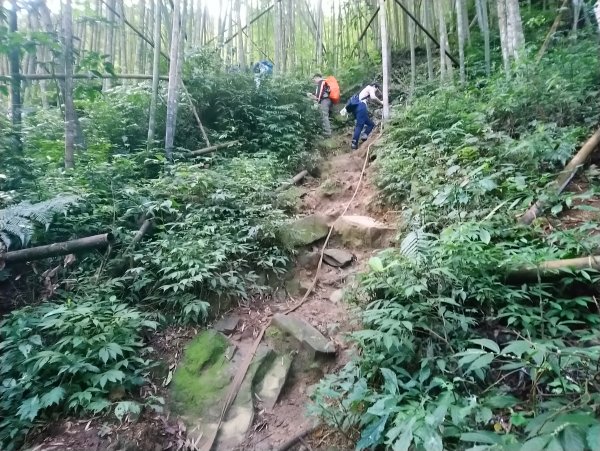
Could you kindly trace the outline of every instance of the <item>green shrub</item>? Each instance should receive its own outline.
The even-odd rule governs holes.
[[[147,319],[144,314],[96,288],[93,295],[65,299],[61,302],[50,302],[14,311],[0,324],[0,379],[0,405],[3,413],[0,425],[0,443],[8,450],[17,448],[25,433],[41,419],[47,419],[52,411],[99,413],[113,408],[119,418],[129,411],[139,411],[139,405],[126,400],[112,402],[114,393],[121,391],[130,394],[146,380],[146,373],[151,364],[147,357],[148,349],[143,345],[142,335],[146,329],[156,329],[156,323]]]

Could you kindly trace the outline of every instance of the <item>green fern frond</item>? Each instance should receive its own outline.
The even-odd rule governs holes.
[[[413,262],[418,263],[424,260],[433,243],[432,236],[419,229],[419,230],[410,231],[402,241],[400,247],[400,253]]]
[[[81,199],[77,196],[70,195],[58,197],[41,202],[33,204],[27,201],[12,205],[4,209],[0,210],[0,239],[9,249],[13,243],[11,238],[17,238],[22,246],[25,246],[31,239],[36,224],[43,225],[47,231],[56,214],[62,213],[66,213],[69,207],[77,203]]]

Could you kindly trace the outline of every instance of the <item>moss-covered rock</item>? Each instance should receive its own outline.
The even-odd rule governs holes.
[[[311,215],[291,221],[284,225],[280,231],[280,239],[289,247],[298,247],[308,245],[326,237],[329,231],[329,227],[326,218],[319,215]]]
[[[171,386],[172,398],[174,402],[174,409],[180,414],[189,414],[201,412],[206,407],[222,397],[225,389],[229,384],[231,377],[228,370],[229,362],[226,358],[226,351],[229,346],[227,339],[221,334],[215,331],[209,330],[200,334],[186,347],[182,360],[174,374]]]

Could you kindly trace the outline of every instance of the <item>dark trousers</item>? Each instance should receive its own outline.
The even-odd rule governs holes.
[[[357,143],[360,138],[364,128],[366,125],[365,134],[368,136],[372,131],[375,125],[369,116],[368,107],[364,102],[360,102],[356,109],[355,115],[356,117],[356,125],[354,131],[353,138],[353,142]]]

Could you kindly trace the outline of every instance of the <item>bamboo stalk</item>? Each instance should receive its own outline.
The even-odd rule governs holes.
[[[560,272],[570,270],[579,271],[588,269],[591,270],[600,270],[600,254],[594,256],[582,257],[578,258],[559,260],[554,260],[543,262],[537,266],[527,266],[510,271],[508,276],[510,280],[529,280],[533,281],[538,279],[538,276],[542,278],[560,277]]]
[[[292,178],[292,179],[277,188],[276,193],[281,192],[296,184],[297,184],[301,181],[308,175],[308,171],[307,170],[303,170]]]
[[[600,129],[598,129],[586,142],[559,175],[555,181],[550,185],[555,187],[555,191],[557,195],[561,194],[576,174],[579,169],[586,161],[600,143]],[[523,214],[519,220],[520,223],[528,225],[543,211],[544,205],[542,201],[538,200]]]
[[[557,29],[559,25],[568,0],[564,0],[555,19],[547,35],[546,36],[542,46],[539,51],[536,57],[536,64],[539,63],[546,51],[549,45],[551,37],[553,36]]]
[[[114,241],[113,235],[108,233],[47,245],[7,252],[3,257],[3,261],[7,263],[11,263],[36,260],[69,254],[94,249],[98,249],[106,247]]]
[[[237,141],[232,141],[224,143],[219,144],[205,148],[193,151],[188,154],[189,157],[195,157],[207,154],[212,152],[223,148],[235,146],[240,144],[240,142],[236,140]]]
[[[426,35],[436,44],[438,48],[442,48],[439,42],[420,22],[405,6],[400,0],[395,0],[396,2],[403,10]],[[457,61],[455,57],[450,54],[448,50],[445,50],[445,53],[452,62],[457,66],[459,66],[459,62]]]

